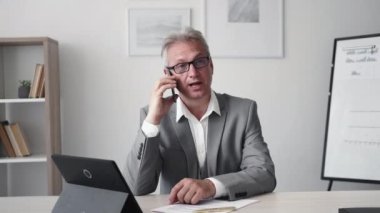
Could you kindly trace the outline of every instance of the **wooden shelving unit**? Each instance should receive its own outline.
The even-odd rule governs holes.
[[[44,195],[56,195],[60,193],[62,188],[62,180],[50,157],[53,153],[61,153],[60,89],[59,72],[58,42],[48,37],[27,37],[23,38],[0,38],[0,120],[7,120],[10,122],[18,122],[24,131],[27,138],[32,155],[25,157],[10,158],[5,156],[0,156],[0,196]],[[17,98],[18,80],[33,80],[34,70],[37,63],[44,63],[45,87],[45,98],[38,98],[34,99],[30,98],[22,99]]]

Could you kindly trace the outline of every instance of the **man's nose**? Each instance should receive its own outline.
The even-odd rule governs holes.
[[[189,76],[194,76],[198,75],[198,71],[194,66],[193,64],[189,64],[189,72],[188,70]]]

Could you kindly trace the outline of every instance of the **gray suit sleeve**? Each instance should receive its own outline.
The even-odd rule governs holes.
[[[159,152],[159,135],[155,137],[149,138],[145,136],[141,129],[141,125],[147,114],[146,108],[142,108],[140,112],[140,128],[138,131],[135,141],[131,150],[128,155],[127,159],[126,170],[126,180],[135,195],[143,195],[148,194],[155,191],[158,183],[162,163]]]
[[[276,182],[274,168],[274,164],[271,158],[267,145],[264,141],[258,116],[256,104],[253,100],[250,108],[249,106],[248,118],[244,132],[243,142],[242,159],[240,167],[240,171],[233,173],[219,175],[214,177],[223,183],[227,190],[229,200],[234,200],[248,197],[268,192],[272,192],[276,186]]]

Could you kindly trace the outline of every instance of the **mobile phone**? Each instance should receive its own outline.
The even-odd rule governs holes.
[[[171,88],[172,96],[173,101],[176,102],[175,91],[174,93],[174,88]],[[173,75],[171,71],[168,70],[169,75],[172,76]]]

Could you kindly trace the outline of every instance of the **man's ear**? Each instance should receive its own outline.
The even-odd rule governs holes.
[[[164,68],[163,71],[165,75],[169,74],[169,72],[167,68]]]

